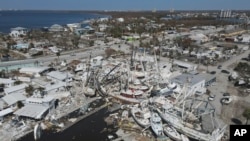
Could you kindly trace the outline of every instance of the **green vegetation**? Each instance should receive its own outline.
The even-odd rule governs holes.
[[[0,76],[1,78],[5,78],[6,76],[7,75],[5,70],[1,70],[3,71],[0,71]]]
[[[89,41],[89,46],[94,46],[94,41],[92,40]]]
[[[23,83],[24,82],[18,80],[14,82],[14,85],[19,85]]]
[[[57,52],[56,55],[58,58],[58,62],[59,60],[59,58],[61,54],[59,53],[61,52]]]
[[[20,101],[18,101],[17,104],[17,106],[19,109],[23,107],[25,105]]]
[[[233,69],[238,72],[243,76],[249,76],[250,74],[250,65],[248,63],[240,62],[239,62],[235,68]]]
[[[116,26],[112,28],[111,28],[109,32],[110,32],[111,35],[115,38],[121,38],[123,31],[123,30],[120,26]]]
[[[71,41],[74,47],[77,48],[78,48],[79,43],[80,39],[80,36],[74,35]]]
[[[32,96],[34,91],[34,87],[31,85],[27,86],[29,87],[25,87],[25,92],[26,92],[28,96]]]
[[[250,120],[250,108],[246,108],[248,109],[245,109],[243,113],[243,117],[247,118],[246,119],[246,123],[247,125],[249,118]]]

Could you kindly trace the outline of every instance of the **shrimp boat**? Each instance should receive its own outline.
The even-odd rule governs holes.
[[[157,114],[159,113],[153,112],[152,113],[150,120],[150,124],[153,131],[156,136],[160,138],[165,137],[163,130],[163,127],[161,117]]]
[[[131,106],[131,114],[133,118],[136,122],[139,125],[145,128],[146,127],[150,126],[150,120],[149,120],[151,116],[150,110],[149,109],[146,104],[148,102],[146,101],[142,101],[139,106],[138,104],[133,106],[132,108]]]
[[[173,105],[170,104],[162,106],[162,109],[156,108],[157,111],[163,120],[174,127],[177,131],[189,137],[190,138],[195,139],[201,141],[219,141],[223,137],[226,127],[225,125],[222,129],[217,128],[219,129],[213,130],[213,132],[211,134],[202,132],[199,126],[198,125],[200,124],[192,124],[184,121],[180,116],[180,115],[184,115],[184,113],[188,116],[192,117],[191,114],[192,113],[185,112],[180,109],[176,107],[173,107]],[[194,121],[194,116],[193,119]]]
[[[164,132],[167,136],[175,141],[183,141],[182,138],[181,134],[178,133],[175,128],[169,125],[165,124],[164,126],[163,124],[163,128]]]
[[[39,123],[35,125],[34,129],[33,133],[34,131],[34,140],[39,140],[41,138],[42,130],[40,123]]]
[[[108,94],[110,95],[117,99],[118,99],[125,102],[134,103],[138,104],[142,101],[145,100],[144,95],[145,92],[144,92],[140,90],[134,90],[128,89],[124,90],[124,89],[119,92],[115,92]]]

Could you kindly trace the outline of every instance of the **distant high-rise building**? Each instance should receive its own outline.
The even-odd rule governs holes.
[[[220,14],[220,18],[230,18],[231,16],[231,10],[221,10]]]
[[[223,14],[224,10],[222,9],[220,13],[220,18],[224,17],[223,16]]]
[[[174,8],[170,8],[170,13],[174,13]]]
[[[154,13],[157,11],[155,7],[152,11]]]

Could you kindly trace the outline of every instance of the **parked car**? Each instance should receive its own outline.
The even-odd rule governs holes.
[[[210,94],[208,98],[209,101],[213,101],[215,99],[215,95],[211,94]]]
[[[73,53],[69,54],[72,56],[76,56],[74,51]]]
[[[217,68],[220,69],[223,67],[220,65],[219,64]]]
[[[230,96],[224,96],[221,100],[222,104],[226,104],[226,105],[232,102],[233,98]]]
[[[221,70],[221,74],[222,73],[230,74],[230,72],[226,70]]]
[[[216,74],[216,71],[211,71],[210,74]]]
[[[230,94],[228,93],[223,93],[223,96],[230,96]]]
[[[248,61],[249,61],[249,58],[241,58],[241,60]]]

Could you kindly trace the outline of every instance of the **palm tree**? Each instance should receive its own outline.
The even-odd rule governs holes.
[[[244,124],[247,124],[249,119],[250,119],[250,108],[246,108],[248,109],[245,109],[243,113],[243,117],[247,118],[246,119],[246,123]]]

